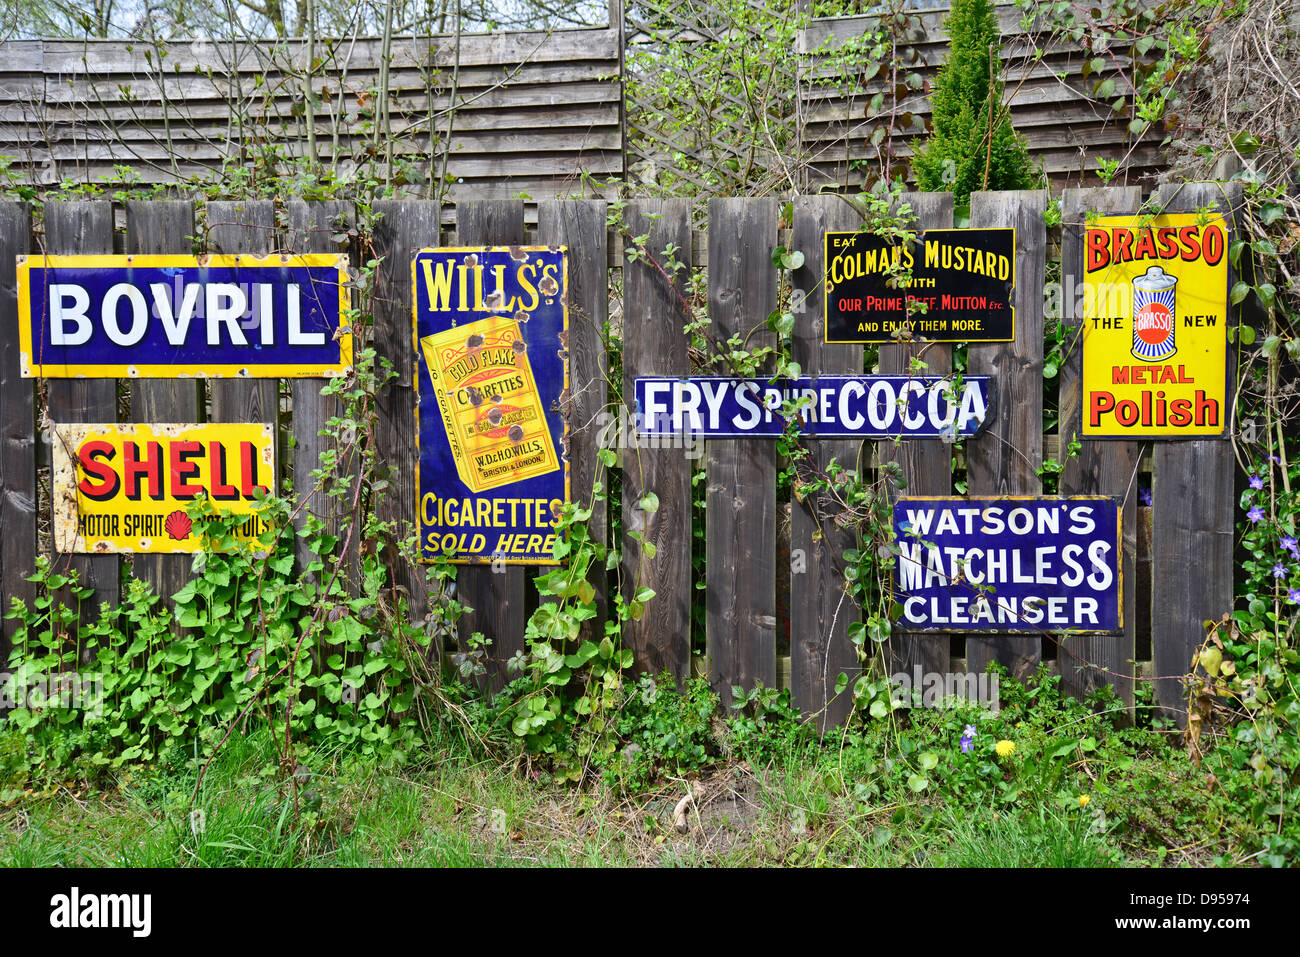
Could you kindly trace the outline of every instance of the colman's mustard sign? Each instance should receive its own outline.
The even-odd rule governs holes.
[[[333,255],[317,254],[294,256],[71,255],[19,257],[17,267],[21,374],[26,377],[154,377],[324,377],[346,374],[353,364],[351,331],[347,318],[346,258]]]
[[[568,496],[567,423],[563,410],[568,394],[566,250],[562,246],[421,249],[413,261],[413,316],[417,382],[418,505],[421,557],[429,561],[441,557],[459,563],[485,562],[553,564],[554,524]]]
[[[258,502],[275,483],[274,430],[266,424],[59,424],[54,427],[52,464],[53,532],[57,550],[64,553],[163,552],[194,552],[203,545],[202,529],[186,512],[200,498],[207,498],[214,509],[248,517],[236,530],[235,540],[253,540],[265,531]]]
[[[1151,439],[1224,435],[1227,419],[1228,224],[1221,216],[1179,214],[1152,217],[1118,216],[1100,218],[1086,227],[1083,246],[1082,371],[1084,436],[1098,438]]]

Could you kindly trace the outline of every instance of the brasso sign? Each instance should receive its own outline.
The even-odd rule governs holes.
[[[1118,500],[1097,495],[1062,498],[901,498],[895,503],[893,521],[899,550],[894,573],[895,599],[903,609],[897,623],[903,631],[984,632],[1066,631],[1092,633],[1118,633],[1122,628],[1120,562],[1120,509]]]
[[[297,256],[218,255],[201,257],[173,255],[18,257],[18,289],[21,374],[26,377],[322,377],[346,374],[352,363],[352,336],[347,321],[346,259],[322,254]]]
[[[690,434],[705,437],[772,437],[782,435],[786,425],[780,409],[788,401],[809,400],[800,406],[801,433],[818,438],[971,437],[992,421],[994,400],[990,376],[966,376],[961,379],[913,376],[825,376],[784,379],[707,377],[691,378],[639,377],[635,383],[638,435]]]

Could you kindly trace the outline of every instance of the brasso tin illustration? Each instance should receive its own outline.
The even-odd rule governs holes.
[[[1132,354],[1141,360],[1154,361],[1166,359],[1176,353],[1175,337],[1176,295],[1177,277],[1168,274],[1159,266],[1151,266],[1144,274],[1133,279],[1133,331]]]

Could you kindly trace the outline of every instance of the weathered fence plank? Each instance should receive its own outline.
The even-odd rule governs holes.
[[[1008,343],[971,343],[968,350],[968,372],[996,376],[998,395],[995,421],[985,433],[967,445],[967,480],[970,495],[1033,495],[1042,491],[1038,471],[1042,461],[1043,325],[1046,246],[1045,209],[1048,195],[1042,191],[974,192],[971,197],[971,227],[1015,227],[1016,250],[1014,306],[1015,340]],[[1041,658],[1041,639],[1038,635],[986,637],[971,635],[966,641],[968,671],[981,675],[992,660],[1004,664],[1014,677],[1031,674]]]
[[[772,439],[713,439],[706,442],[706,642],[711,684],[726,704],[731,703],[733,686],[749,691],[757,682],[768,688],[776,687],[775,635],[776,449]],[[777,240],[777,204],[775,198],[712,199],[709,204],[709,303],[713,334],[722,344],[738,334],[747,350],[777,346],[777,334],[766,327],[766,319],[778,302],[771,256]]]
[[[852,684],[859,671],[856,650],[848,636],[848,627],[860,618],[859,609],[846,593],[842,553],[855,546],[855,535],[833,523],[834,508],[820,496],[809,496],[800,501],[797,493],[791,508],[790,633],[790,678],[793,703],[807,716],[815,716],[822,731],[843,723],[852,708]],[[804,264],[793,276],[794,297],[802,297],[802,313],[796,306],[791,355],[807,375],[862,373],[865,352],[861,345],[827,344],[824,340],[824,232],[857,229],[863,218],[841,196],[798,196],[794,202],[791,248],[805,254]],[[833,459],[847,469],[862,469],[863,441],[851,440],[806,440],[808,465],[823,473]],[[850,682],[841,695],[834,692],[840,673]]]
[[[272,200],[237,202],[212,202],[207,205],[207,242],[209,253],[261,255],[275,251],[275,206]],[[273,379],[244,379],[223,378],[209,380],[210,417],[212,422],[261,422],[278,423],[277,381]]]
[[[296,522],[300,528],[310,513],[323,522],[328,534],[339,537],[338,549],[348,548],[338,579],[346,588],[355,589],[359,580],[359,548],[362,531],[359,509],[353,508],[360,479],[360,444],[365,437],[354,429],[349,444],[321,434],[331,419],[347,414],[346,402],[335,395],[325,395],[321,380],[293,379],[290,384],[294,446],[292,453],[293,485],[297,500]],[[294,201],[287,204],[287,232],[284,248],[292,254],[325,253],[347,253],[348,243],[335,241],[334,236],[352,225],[352,204],[341,201],[314,202]],[[330,486],[343,494],[333,497],[312,472],[321,468],[321,458],[329,449],[336,452],[337,460]],[[296,544],[298,569],[306,569],[314,559],[306,538],[298,537]],[[341,554],[326,553],[319,556],[324,564],[324,578],[327,583],[333,572],[334,562]],[[354,329],[354,359],[364,346],[361,330]],[[357,520],[347,541],[354,515]]]
[[[47,203],[44,208],[45,252],[52,255],[73,254],[112,254],[114,238],[113,205],[108,201]],[[117,380],[109,378],[51,379],[46,382],[46,409],[49,419],[54,423],[117,422]],[[83,587],[93,588],[93,593],[80,609],[79,621],[86,623],[96,620],[101,602],[116,608],[120,595],[120,557],[116,555],[78,555],[57,558],[58,562],[76,571]],[[60,493],[58,489],[51,488],[51,497]],[[51,434],[51,442],[59,441],[57,435]],[[76,607],[65,595],[65,603]],[[55,548],[51,535],[51,549]]]
[[[194,204],[187,200],[162,200],[127,202],[127,254],[193,254],[194,232]],[[202,423],[202,381],[193,379],[132,379],[131,384],[131,421],[142,423]],[[187,554],[158,554],[142,553],[134,556],[133,570],[137,578],[151,585],[168,607],[172,595],[182,588],[189,576],[193,558]]]
[[[22,378],[16,358],[19,350],[19,327],[17,309],[16,256],[29,253],[31,237],[31,210],[26,203],[0,202],[0,354],[6,361],[0,362],[0,532],[4,537],[4,547],[0,549],[0,583],[5,613],[15,597],[30,603],[35,594],[35,585],[25,580],[34,570],[36,553],[36,431],[33,380]],[[3,618],[0,634],[0,669],[8,660],[9,643],[19,623]]]
[[[877,451],[881,463],[895,461],[902,467],[905,485],[899,495],[950,495],[952,488],[952,446],[939,439],[878,442]],[[951,649],[949,634],[891,634],[889,646],[889,673],[910,672],[919,666],[923,673],[947,674],[950,670]],[[916,375],[946,375],[952,371],[952,345],[947,343],[910,343],[883,345],[880,349],[879,369],[882,374],[908,374],[913,372],[913,359],[925,364]],[[906,196],[915,216],[917,230],[951,228],[953,221],[953,198],[951,193],[917,193]]]
[[[1155,443],[1153,478],[1152,583],[1151,634],[1156,696],[1159,706],[1184,726],[1188,716],[1181,678],[1191,670],[1191,658],[1205,637],[1205,621],[1216,620],[1232,610],[1234,561],[1234,457],[1228,435],[1220,439],[1165,441]],[[1225,216],[1234,237],[1243,197],[1241,182],[1227,183],[1200,183],[1161,187],[1155,196],[1166,212],[1192,212],[1211,207]],[[1235,379],[1229,375],[1224,407],[1226,415],[1234,408]],[[1227,369],[1235,369],[1234,346],[1228,343]],[[1229,307],[1229,324],[1239,322],[1240,307]],[[1235,282],[1235,272],[1229,263],[1228,290]]]
[[[1138,487],[1137,473],[1142,451],[1140,442],[1088,440],[1082,438],[1082,316],[1079,307],[1083,285],[1083,238],[1086,214],[1090,211],[1106,214],[1136,212],[1142,203],[1138,187],[1066,189],[1062,197],[1063,234],[1062,255],[1062,321],[1067,325],[1067,352],[1060,373],[1059,426],[1060,441],[1065,446],[1076,434],[1080,439],[1080,452],[1068,459],[1064,450],[1057,454],[1064,466],[1059,485],[1061,495],[1092,494],[1115,496],[1122,498],[1122,568],[1123,634],[1115,636],[1067,636],[1062,639],[1058,655],[1063,691],[1080,698],[1096,687],[1109,684],[1131,712],[1134,704],[1135,631],[1137,614],[1136,581]]]
[[[460,623],[462,644],[475,632],[480,632],[492,642],[489,653],[488,686],[493,693],[508,681],[507,662],[525,647],[524,636],[526,617],[526,585],[530,569],[518,564],[496,564],[463,566],[457,571],[459,598],[472,609],[463,616]],[[465,246],[494,246],[522,244],[524,240],[524,213],[522,200],[476,200],[462,203],[458,211],[457,228],[458,244]]]
[[[692,539],[691,463],[682,448],[644,448],[639,446],[622,451],[624,540],[621,544],[625,598],[630,601],[640,587],[655,591],[641,618],[626,623],[623,635],[625,645],[633,650],[637,667],[655,676],[667,671],[681,685],[690,675],[692,581],[691,549]],[[637,377],[660,375],[683,376],[691,374],[687,337],[682,330],[688,316],[685,295],[689,279],[690,201],[685,199],[631,201],[626,211],[626,227],[630,236],[648,235],[645,251],[652,261],[640,258],[628,261],[624,268],[624,343],[622,395],[629,415],[634,414],[634,382]],[[626,536],[636,531],[656,548],[655,558],[647,558],[638,542]],[[658,498],[658,511],[646,512],[639,504],[651,491]],[[687,267],[675,271],[665,250],[675,248],[674,259]]]
[[[541,244],[568,246],[568,306],[569,404],[563,411],[567,418],[571,501],[592,511],[586,527],[592,542],[607,542],[607,500],[594,498],[593,490],[597,475],[602,473],[598,458],[601,435],[606,431],[603,416],[607,411],[608,361],[603,334],[608,318],[609,295],[606,203],[602,201],[543,201],[538,208],[538,233]],[[596,591],[597,616],[583,623],[583,638],[600,640],[607,611],[607,576],[603,561],[593,565],[588,577]],[[603,478],[604,495],[609,495],[609,480]]]
[[[415,249],[440,243],[439,203],[424,201],[380,201],[373,208],[380,217],[373,230],[374,254],[381,259],[375,279],[374,306],[374,343],[377,361],[389,360],[396,377],[381,388],[377,397],[378,413],[375,438],[377,453],[376,477],[388,481],[376,508],[381,521],[395,524],[395,541],[402,541],[417,525],[416,397],[413,383],[411,269]],[[400,596],[408,602],[408,619],[419,620],[427,614],[426,577],[399,554],[394,541],[385,544],[384,563],[390,573],[389,586],[395,604]]]

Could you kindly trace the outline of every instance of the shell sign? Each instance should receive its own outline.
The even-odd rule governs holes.
[[[62,553],[193,552],[204,546],[200,530],[186,512],[198,499],[206,498],[216,510],[249,517],[236,528],[235,540],[252,541],[267,527],[258,515],[260,500],[274,483],[274,434],[270,424],[61,424],[54,426],[52,476],[55,549]]]

